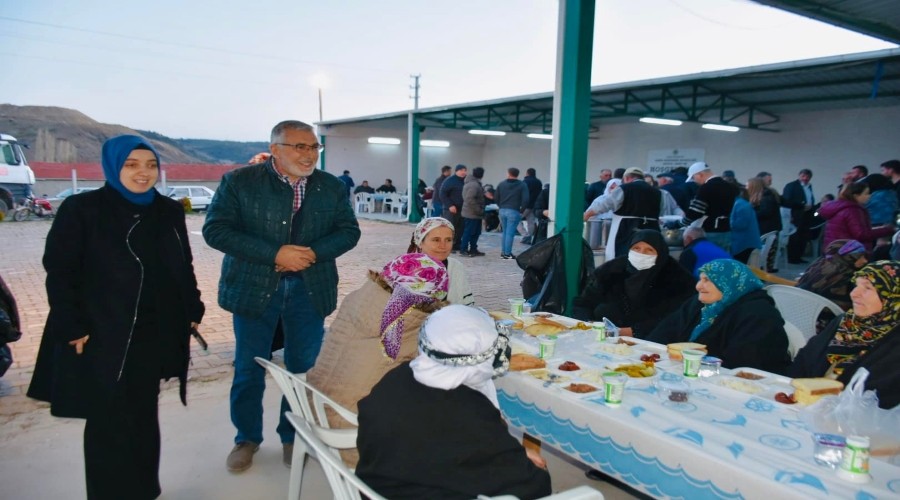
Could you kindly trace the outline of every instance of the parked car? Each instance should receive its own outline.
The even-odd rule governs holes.
[[[189,199],[191,203],[191,208],[198,211],[207,209],[215,193],[216,192],[204,186],[176,186],[170,187],[166,195],[171,198],[178,200],[185,198]]]
[[[78,194],[98,189],[98,186],[85,186],[81,187],[78,187],[73,190],[72,188],[68,188],[62,191],[51,197],[46,198],[50,203],[54,210],[57,210],[64,199],[74,194]]]

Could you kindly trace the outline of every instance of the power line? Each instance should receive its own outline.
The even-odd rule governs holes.
[[[328,62],[288,58],[267,54],[261,54],[237,51],[208,46],[170,41],[122,34],[63,25],[29,20],[4,16],[0,16],[0,20],[18,23],[47,27],[83,33],[87,33],[118,38],[158,44],[180,48],[186,48],[239,56],[267,59],[284,62],[290,62],[300,64],[308,64],[318,66],[328,66],[358,71],[368,71],[386,73],[397,73],[397,71],[391,70],[346,65]]]

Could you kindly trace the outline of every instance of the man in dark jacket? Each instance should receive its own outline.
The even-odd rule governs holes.
[[[527,186],[529,194],[529,206],[525,209],[524,219],[526,223],[526,234],[523,238],[523,243],[531,243],[536,227],[536,218],[533,212],[533,205],[541,191],[543,184],[536,176],[536,170],[533,168],[528,168],[523,181]]]
[[[604,194],[607,183],[612,177],[612,171],[609,169],[602,169],[600,173],[599,180],[590,184],[589,185],[586,190],[585,201],[585,209],[598,197]]]
[[[312,367],[320,350],[324,333],[324,318],[336,309],[338,273],[335,260],[356,245],[360,236],[359,227],[346,197],[345,185],[333,175],[316,168],[321,147],[311,125],[297,121],[284,121],[273,127],[270,144],[271,158],[264,163],[248,166],[226,173],[211,203],[203,229],[203,236],[210,246],[224,252],[218,299],[221,307],[233,313],[235,340],[235,372],[231,393],[231,419],[237,430],[234,447],[225,463],[230,472],[241,472],[251,467],[253,455],[262,441],[262,399],[266,372],[253,359],[257,356],[268,359],[277,324],[282,324],[285,340],[284,361],[289,372],[302,373]],[[283,446],[283,460],[290,465],[295,432],[282,414],[289,409],[283,400],[278,430]]]
[[[432,205],[433,213],[437,216],[442,216],[443,210],[443,205],[441,204],[440,197],[441,188],[444,181],[450,176],[452,168],[448,165],[446,165],[441,168],[441,174],[435,181],[433,185]]]
[[[508,174],[507,179],[498,184],[496,190],[497,203],[499,207],[503,234],[501,254],[501,259],[514,259],[515,257],[512,253],[512,247],[514,238],[517,233],[517,227],[526,208],[530,206],[528,186],[518,178],[520,172],[518,168],[512,167],[507,170]]]
[[[440,198],[443,209],[442,216],[453,223],[454,227],[454,239],[452,251],[456,252],[460,250],[460,243],[462,234],[464,229],[462,215],[463,197],[462,193],[467,172],[467,167],[461,164],[457,164],[454,170],[454,175],[449,177],[442,183],[440,191]]]
[[[810,237],[810,229],[813,218],[815,199],[810,181],[812,176],[811,169],[802,169],[798,175],[798,179],[786,184],[782,194],[782,206],[791,209],[791,223],[796,227],[796,231],[790,235],[787,246],[788,262],[794,264],[807,263],[802,257]]]
[[[708,239],[724,250],[729,252],[731,235],[730,218],[735,199],[740,193],[739,188],[715,175],[706,162],[696,162],[688,169],[688,177],[700,186],[681,222],[681,226],[686,226],[701,218],[705,218],[702,225],[707,234]]]

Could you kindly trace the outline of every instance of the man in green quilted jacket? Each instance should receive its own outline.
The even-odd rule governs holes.
[[[265,370],[253,360],[257,355],[268,360],[275,331],[280,323],[284,333],[284,356],[286,368],[293,373],[303,373],[313,366],[320,349],[324,333],[324,318],[336,308],[338,275],[335,259],[356,246],[360,236],[359,226],[348,200],[344,183],[334,176],[315,167],[323,147],[318,142],[312,126],[298,121],[283,121],[272,129],[269,148],[272,156],[263,163],[248,165],[225,174],[209,207],[202,234],[210,246],[225,253],[219,285],[218,302],[222,308],[232,312],[236,342],[233,384],[230,397],[231,419],[237,430],[235,444],[226,461],[227,470],[237,473],[249,468],[262,440],[262,398],[265,386]],[[283,447],[283,459],[289,467],[293,447],[294,431],[283,415],[289,408],[283,399],[278,428]]]

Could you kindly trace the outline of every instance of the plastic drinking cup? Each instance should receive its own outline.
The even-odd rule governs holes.
[[[544,359],[549,358],[553,356],[555,351],[555,346],[557,341],[557,337],[553,335],[548,335],[544,336],[541,336],[539,342],[539,358]]]
[[[520,298],[509,298],[508,301],[510,305],[510,315],[518,317],[523,313],[524,299]]]
[[[706,353],[698,350],[689,349],[682,351],[683,361],[683,375],[686,377],[694,378],[698,377],[702,358],[706,355]]]
[[[624,386],[628,378],[626,374],[618,372],[605,372],[602,376],[604,384],[604,398],[607,405],[615,407],[620,405],[622,401],[624,392]]]

